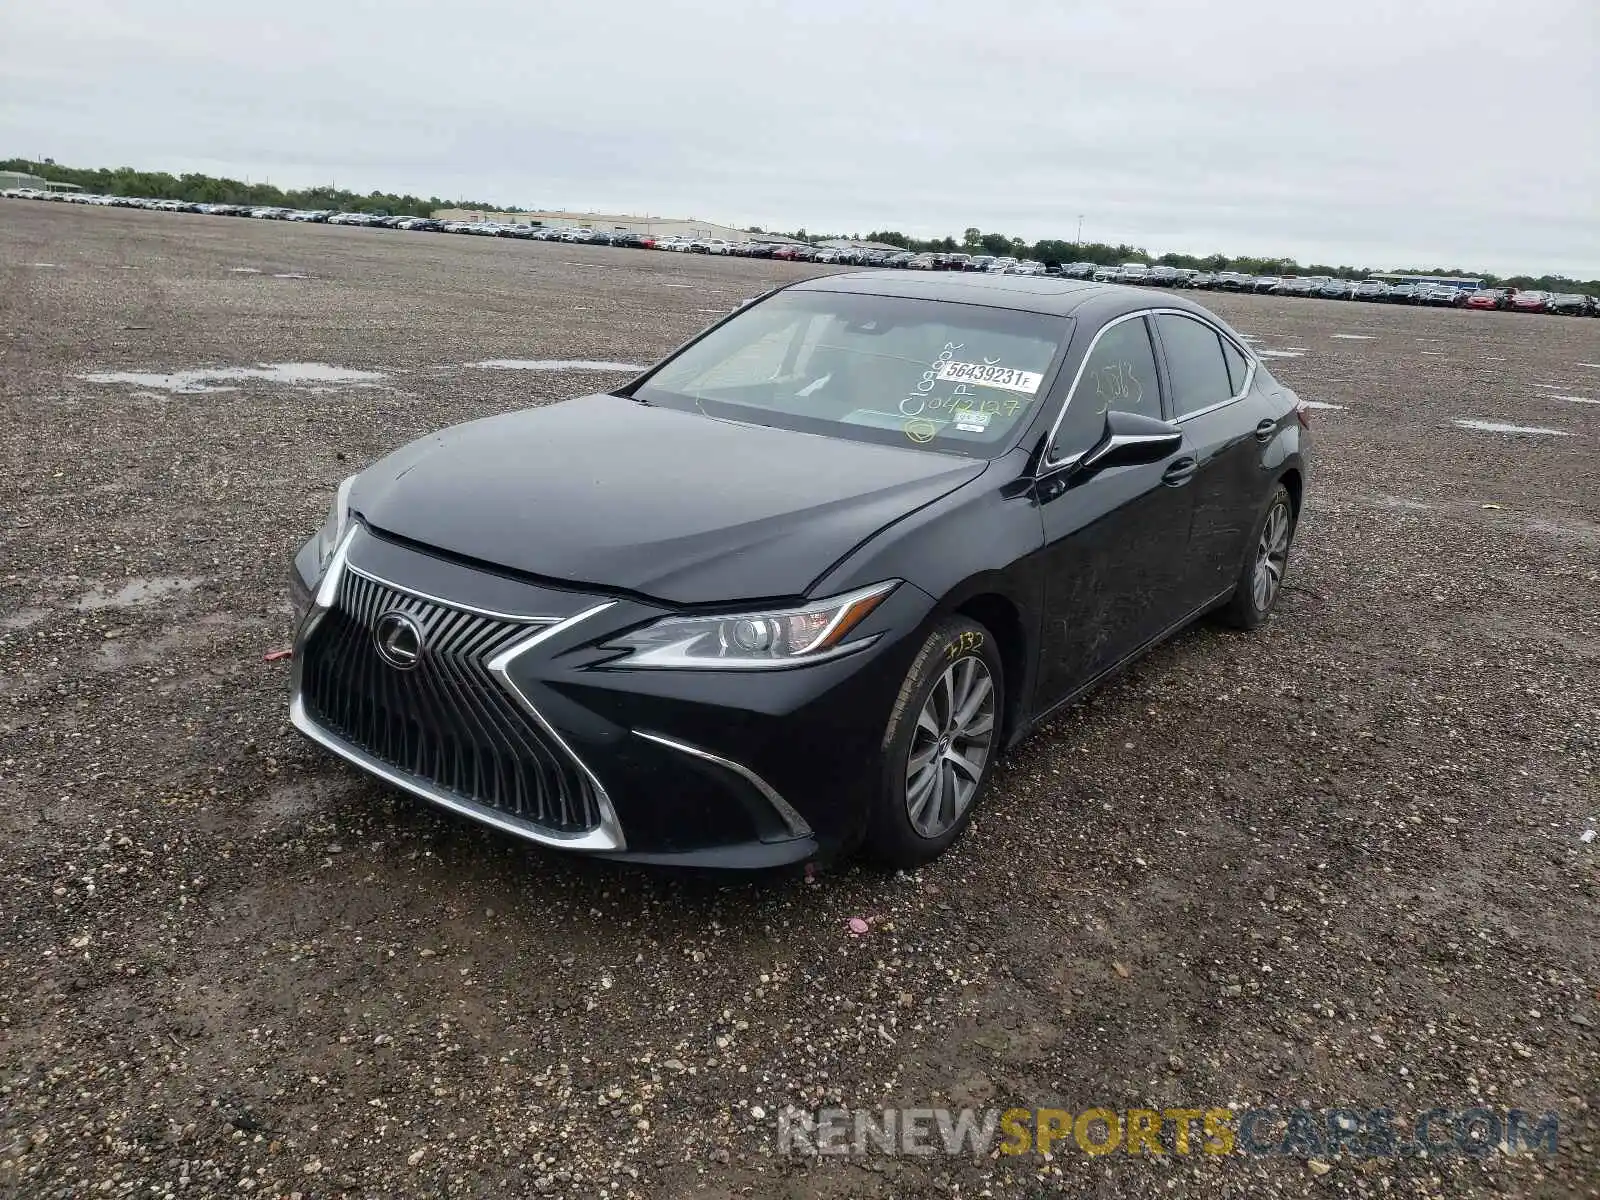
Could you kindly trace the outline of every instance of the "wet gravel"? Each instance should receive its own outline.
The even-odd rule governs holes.
[[[370,784],[305,744],[286,724],[284,663],[262,660],[288,638],[285,567],[341,478],[402,441],[448,423],[606,386],[607,370],[467,366],[483,362],[646,363],[745,297],[816,268],[737,260],[0,201],[0,1195],[165,1195],[705,1197],[1595,1195],[1600,1173],[1600,877],[1600,678],[1600,404],[1600,322],[1249,297],[1208,298],[1317,410],[1315,474],[1280,616],[1254,636],[1200,626],[1159,650],[1010,756],[972,833],[945,859],[911,876],[846,865],[814,876],[725,881],[582,862],[513,844]],[[1359,1161],[1234,1156],[794,1159],[775,1155],[775,1113],[830,1104],[1036,1106],[1515,1106],[1563,1113],[1560,1154]],[[1566,436],[1477,432],[1461,419],[1563,430]]]

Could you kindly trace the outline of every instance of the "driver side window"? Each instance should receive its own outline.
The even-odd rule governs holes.
[[[1132,412],[1158,419],[1162,417],[1155,358],[1145,317],[1134,317],[1107,328],[1096,343],[1085,364],[1067,406],[1051,450],[1051,459],[1061,459],[1087,452],[1102,438],[1108,411]]]

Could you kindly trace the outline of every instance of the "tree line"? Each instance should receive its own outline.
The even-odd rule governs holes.
[[[143,171],[130,167],[85,169],[61,166],[48,160],[42,162],[16,159],[0,161],[0,170],[32,174],[54,182],[74,184],[96,194],[207,203],[282,207],[395,215],[428,216],[437,210],[456,207],[513,212],[526,211],[472,201],[447,201],[436,196],[428,197],[373,191],[365,195],[332,186],[285,190],[265,182],[255,183],[197,173],[177,174]]]
[[[530,210],[481,202],[371,191],[365,195],[331,186],[284,190],[269,183],[254,183],[196,173],[147,172],[130,167],[86,169],[61,166],[50,160],[0,160],[0,170],[33,174],[52,181],[73,184],[98,194],[184,201],[423,216],[448,207],[521,213]],[[1090,262],[1107,265],[1134,262],[1210,271],[1233,270],[1250,274],[1319,275],[1359,279],[1371,275],[1373,268],[1314,263],[1303,265],[1290,258],[1164,253],[1156,257],[1143,247],[1054,239],[1030,242],[973,226],[965,229],[959,242],[954,236],[920,240],[892,230],[876,230],[864,236],[810,234],[803,228],[786,235],[810,242],[848,236],[920,252],[962,252],[1033,259],[1045,263]],[[1499,277],[1489,272],[1436,267],[1398,269],[1406,273],[1482,278],[1490,285],[1557,291],[1584,291],[1600,296],[1600,280],[1580,281],[1561,275]],[[767,232],[752,226],[749,233]]]

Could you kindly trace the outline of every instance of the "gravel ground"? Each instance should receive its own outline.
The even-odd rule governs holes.
[[[814,267],[0,201],[0,1193],[33,1197],[165,1195],[706,1197],[1596,1195],[1600,1171],[1600,840],[1583,841],[1600,812],[1600,410],[1600,384],[1600,322],[1249,297],[1202,297],[1269,351],[1274,371],[1313,401],[1317,460],[1289,589],[1273,624],[1249,637],[1202,626],[1178,638],[1010,755],[976,827],[951,855],[912,876],[843,865],[809,879],[690,879],[549,855],[478,830],[365,781],[299,739],[285,721],[285,663],[262,660],[288,637],[285,566],[343,476],[424,430],[608,385],[615,374],[465,366],[496,359],[650,361],[742,298]],[[1092,1156],[795,1158],[776,1155],[774,1113],[829,1104],[1037,1106],[1515,1106],[1562,1111],[1560,1154],[1383,1160]],[[327,378],[160,379],[177,371],[295,362],[377,374]],[[1460,418],[1560,429],[1570,436],[1487,433],[1454,426]],[[132,383],[84,380],[102,371],[155,375]]]

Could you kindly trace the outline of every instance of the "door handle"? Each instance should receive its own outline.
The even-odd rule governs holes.
[[[1185,456],[1172,463],[1163,474],[1162,479],[1163,484],[1175,487],[1185,485],[1193,478],[1197,471],[1197,460],[1191,456]]]
[[[1260,441],[1269,441],[1278,428],[1278,423],[1272,419],[1262,419],[1255,428],[1255,437]]]

